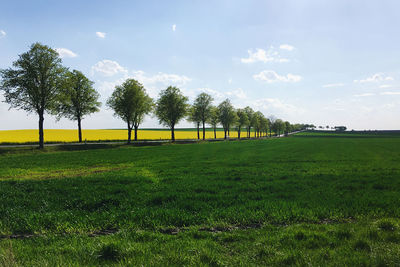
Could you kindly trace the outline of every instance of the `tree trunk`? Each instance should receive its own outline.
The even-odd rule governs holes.
[[[271,129],[269,129],[269,135],[271,138]]]
[[[224,127],[224,139],[227,139],[227,131]]]
[[[238,132],[238,139],[240,139],[240,134],[241,132],[239,127]]]
[[[82,141],[82,137],[81,124],[81,120],[82,119],[78,118],[78,129],[79,143],[83,142]]]
[[[43,129],[44,119],[44,115],[43,113],[45,112],[40,112],[39,117],[39,148],[42,149],[44,148],[44,133]]]
[[[130,123],[127,124],[128,128],[128,139],[127,143],[130,144],[131,142],[131,133],[132,127],[131,129]]]
[[[200,123],[198,121],[197,126],[197,137],[199,141],[200,138],[199,127]]]
[[[255,139],[257,137],[256,133],[257,135],[257,130],[255,128],[254,131],[255,129],[254,134]]]
[[[134,140],[137,141],[138,140],[137,136],[138,126],[134,126]]]
[[[203,120],[203,140],[205,140],[205,123]]]
[[[173,125],[171,128],[171,139],[173,143],[175,140],[174,127]]]
[[[214,139],[216,139],[216,127],[214,127]]]

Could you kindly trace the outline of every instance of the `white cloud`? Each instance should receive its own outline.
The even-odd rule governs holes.
[[[341,87],[345,85],[342,83],[333,83],[331,84],[326,84],[321,87],[327,88],[334,87]]]
[[[0,30],[0,38],[5,37],[6,36],[6,32],[4,30]]]
[[[120,65],[119,64],[118,62],[110,60],[103,60],[98,62],[93,66],[92,67],[92,72],[98,72],[104,75],[105,76],[112,76],[118,73],[125,73],[128,71]]]
[[[302,78],[300,75],[288,74],[286,76],[282,76],[276,73],[275,71],[271,70],[265,70],[257,74],[253,75],[253,78],[256,80],[264,81],[268,83],[281,82],[298,82],[303,79]]]
[[[206,93],[210,95],[214,98],[215,103],[219,104],[221,102],[228,97],[223,93],[213,89],[209,88],[199,88],[195,90],[200,93]]]
[[[229,96],[232,96],[238,99],[245,100],[243,99],[247,99],[247,95],[246,94],[242,88],[236,88],[238,89],[225,93]]]
[[[389,104],[384,104],[383,107],[385,109],[392,109],[396,107],[397,106],[399,106],[394,103],[387,103]]]
[[[247,57],[249,58],[241,58],[241,62],[246,64],[250,63],[259,62],[265,62],[263,63],[270,62],[278,62],[280,63],[289,62],[289,59],[284,58],[280,57],[279,53],[271,46],[268,50],[260,49],[262,48],[257,48],[256,51],[250,50],[247,51],[249,56]]]
[[[384,84],[385,85],[381,85],[378,87],[383,88],[389,88],[394,87],[392,85]]]
[[[393,81],[394,79],[394,78],[390,76],[386,76],[382,73],[376,73],[371,76],[366,78],[367,79],[358,80],[354,80],[355,83],[363,83],[376,82],[389,81]]]
[[[290,115],[302,113],[304,112],[304,110],[293,105],[286,103],[285,104],[282,100],[275,98],[262,98],[256,100],[251,103],[251,106],[256,110],[260,110],[266,112],[270,114],[279,115],[281,114],[286,115]],[[264,114],[267,115],[269,114]]]
[[[294,46],[292,46],[288,44],[283,44],[279,46],[280,49],[290,51],[294,50]]]
[[[101,96],[101,97],[105,99],[109,97],[117,85],[121,85],[125,80],[124,78],[120,78],[114,81],[96,81],[96,89],[100,92]]]
[[[103,39],[106,37],[106,33],[104,32],[96,32],[96,36]]]
[[[172,31],[174,31],[175,33],[176,29],[176,24],[173,24],[172,27]]]
[[[373,96],[376,94],[372,93],[362,93],[364,94],[359,94],[353,95],[356,97],[364,97]]]
[[[171,74],[164,73],[160,72],[154,75],[147,75],[144,71],[138,70],[140,71],[134,71],[133,73],[133,77],[143,84],[152,84],[161,83],[167,85],[183,85],[191,81],[192,80],[188,77],[183,75]]]
[[[77,57],[77,54],[66,48],[57,48],[55,49],[57,53],[58,53],[61,58],[72,58]]]
[[[383,93],[379,93],[382,95],[400,95],[400,92],[381,92]]]
[[[199,93],[204,92],[210,94],[214,99],[214,104],[217,105],[223,101],[227,98],[231,100],[233,105],[237,108],[242,108],[246,106],[251,106],[253,109],[262,111],[265,115],[273,114],[279,116],[293,116],[293,114],[300,114],[304,112],[304,109],[295,106],[291,104],[285,102],[277,98],[260,98],[256,99],[249,97],[246,93],[242,88],[238,88],[234,90],[226,92],[222,92],[209,88],[198,88],[193,92],[189,95],[194,99]]]

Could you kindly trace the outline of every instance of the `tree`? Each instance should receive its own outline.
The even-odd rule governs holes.
[[[251,123],[254,130],[254,138],[257,138],[259,132],[260,124],[260,119],[259,112],[255,112],[252,117],[252,121]]]
[[[290,122],[286,121],[284,123],[285,135],[288,136],[288,135],[292,130],[292,124],[291,126]]]
[[[208,119],[208,123],[213,127],[214,133],[214,139],[216,139],[216,130],[217,126],[219,123],[219,111],[217,107],[213,106],[211,106],[210,111],[210,115]]]
[[[29,113],[34,112],[39,116],[39,148],[44,148],[44,133],[43,128],[45,112],[50,112],[54,109],[64,74],[66,70],[61,64],[61,60],[58,53],[54,50],[47,46],[39,43],[35,43],[31,45],[30,50],[20,55],[18,59],[13,64],[13,68],[4,69],[0,71],[2,79],[0,86],[0,90],[4,91],[5,102],[10,104],[10,108],[14,108],[23,110]]]
[[[65,76],[64,82],[60,92],[55,110],[52,112],[61,117],[65,117],[71,120],[76,120],[78,123],[78,132],[79,142],[82,142],[81,120],[87,115],[98,111],[101,104],[98,100],[100,96],[98,92],[93,87],[94,83],[87,78],[81,71],[73,70],[72,72],[68,71]]]
[[[210,95],[205,93],[202,93],[197,96],[193,106],[195,110],[195,113],[198,115],[203,128],[203,140],[205,140],[205,124],[208,119],[210,116],[211,108],[213,99]]]
[[[248,106],[244,108],[244,110],[248,118],[248,122],[246,126],[247,128],[247,137],[250,138],[251,128],[254,125],[252,125],[254,113],[254,110],[250,107]]]
[[[131,142],[131,132],[134,127],[135,141],[137,141],[137,131],[139,126],[143,121],[145,115],[150,113],[152,109],[153,105],[153,101],[147,94],[145,88],[137,81],[133,79],[127,79],[122,85],[116,86],[114,91],[110,97],[107,101],[107,105],[114,110],[114,114],[119,117],[127,123],[128,133],[128,144],[132,143]]]
[[[156,104],[155,113],[158,118],[160,123],[170,128],[171,130],[171,137],[172,141],[175,141],[175,137],[174,132],[175,126],[181,119],[185,117],[187,111],[188,103],[187,105],[188,98],[182,95],[181,91],[176,87],[169,86],[168,88],[160,92],[159,98]]]
[[[276,127],[275,122],[277,118],[273,115],[270,115],[268,118],[270,122],[270,127],[269,132],[270,138],[272,135],[272,131],[275,127],[275,125]]]
[[[271,130],[271,123],[269,119],[267,118],[265,118],[266,129],[265,127],[264,131],[265,129],[265,137],[268,137],[268,131]]]
[[[236,112],[238,120],[237,120],[238,138],[239,140],[240,138],[241,132],[241,128],[246,125],[248,125],[249,121],[246,113],[244,109],[238,109]]]
[[[230,127],[234,124],[237,118],[236,112],[235,112],[233,107],[229,99],[227,99],[218,105],[219,120],[223,127],[224,131],[224,139],[228,138],[227,137],[227,133],[229,136],[229,131]]]
[[[260,133],[262,129],[263,125],[263,123],[264,115],[259,111],[258,111],[254,113],[253,118],[253,123],[255,130],[255,137],[260,137]]]
[[[269,120],[263,116],[261,119],[261,125],[260,129],[261,133],[261,136],[263,136],[265,132],[265,136],[267,136],[269,125]]]
[[[197,110],[195,106],[191,106],[189,107],[188,108],[188,121],[195,123],[195,124],[197,131],[197,138],[200,139],[200,134],[199,129],[201,121],[201,117],[198,110]]]
[[[280,119],[276,119],[274,123],[274,127],[275,133],[278,137],[280,136],[281,132],[282,131],[284,126],[284,122]]]

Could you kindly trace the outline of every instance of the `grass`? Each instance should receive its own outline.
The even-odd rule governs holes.
[[[43,151],[28,149],[0,151],[0,264],[19,265],[176,265],[381,265],[400,265],[400,232],[399,228],[400,204],[400,138],[394,134],[384,138],[332,135],[328,138],[301,134],[293,137],[277,139],[144,147],[116,146],[109,148],[67,151],[60,147],[53,147]]]

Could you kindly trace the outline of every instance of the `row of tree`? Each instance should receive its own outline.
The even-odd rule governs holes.
[[[217,106],[213,106],[213,97],[205,93],[199,94],[192,105],[188,105],[188,98],[182,94],[179,88],[171,86],[161,92],[158,99],[154,101],[147,94],[144,86],[134,79],[127,79],[124,83],[116,87],[106,104],[114,110],[114,114],[119,117],[127,124],[128,134],[128,143],[130,143],[132,130],[134,130],[134,139],[138,140],[138,129],[147,114],[154,113],[161,124],[171,129],[171,139],[175,140],[175,127],[182,119],[186,118],[197,126],[197,135],[200,140],[200,126],[202,126],[203,134],[202,138],[205,139],[206,124],[212,125],[215,139],[218,125],[222,125],[224,132],[224,137],[228,139],[231,129],[237,130],[239,139],[241,137],[242,129],[246,131],[246,136],[250,137],[252,128],[254,132],[254,137],[271,135],[273,131],[276,135],[306,128],[299,124],[293,125],[271,116],[267,118],[259,111],[255,112],[249,107],[242,109],[235,109],[228,98]],[[93,87],[93,83],[82,73],[76,70],[70,71],[62,65],[58,53],[49,47],[35,42],[28,51],[20,55],[11,68],[0,70],[1,79],[0,88],[4,93],[5,101],[10,107],[36,113],[39,117],[39,147],[43,149],[44,143],[43,125],[45,112],[54,115],[59,119],[63,117],[77,121],[78,127],[79,142],[82,142],[81,122],[84,117],[99,110],[101,104],[98,100],[100,95]]]
[[[182,119],[186,118],[195,124],[197,129],[197,136],[200,140],[200,127],[202,127],[202,138],[204,141],[206,134],[206,124],[212,125],[215,139],[218,125],[222,125],[225,139],[229,137],[231,128],[238,132],[238,138],[241,138],[242,128],[246,131],[247,136],[249,139],[252,128],[254,132],[254,137],[259,137],[271,135],[273,130],[278,135],[302,128],[304,128],[304,125],[294,125],[271,116],[267,118],[259,111],[255,112],[252,108],[248,106],[243,109],[235,109],[228,98],[217,106],[213,106],[213,99],[211,95],[204,93],[199,94],[192,105],[188,105],[188,98],[184,96],[178,88],[171,86],[160,92],[159,98],[155,102],[148,96],[144,87],[137,81],[133,79],[128,79],[121,86],[116,86],[115,90],[107,101],[107,105],[113,109],[116,115],[122,119],[127,123],[128,133],[128,143],[130,143],[132,130],[134,130],[134,139],[137,140],[137,131],[145,116],[153,112],[159,120],[161,124],[171,129],[171,139],[175,141],[175,127]]]

